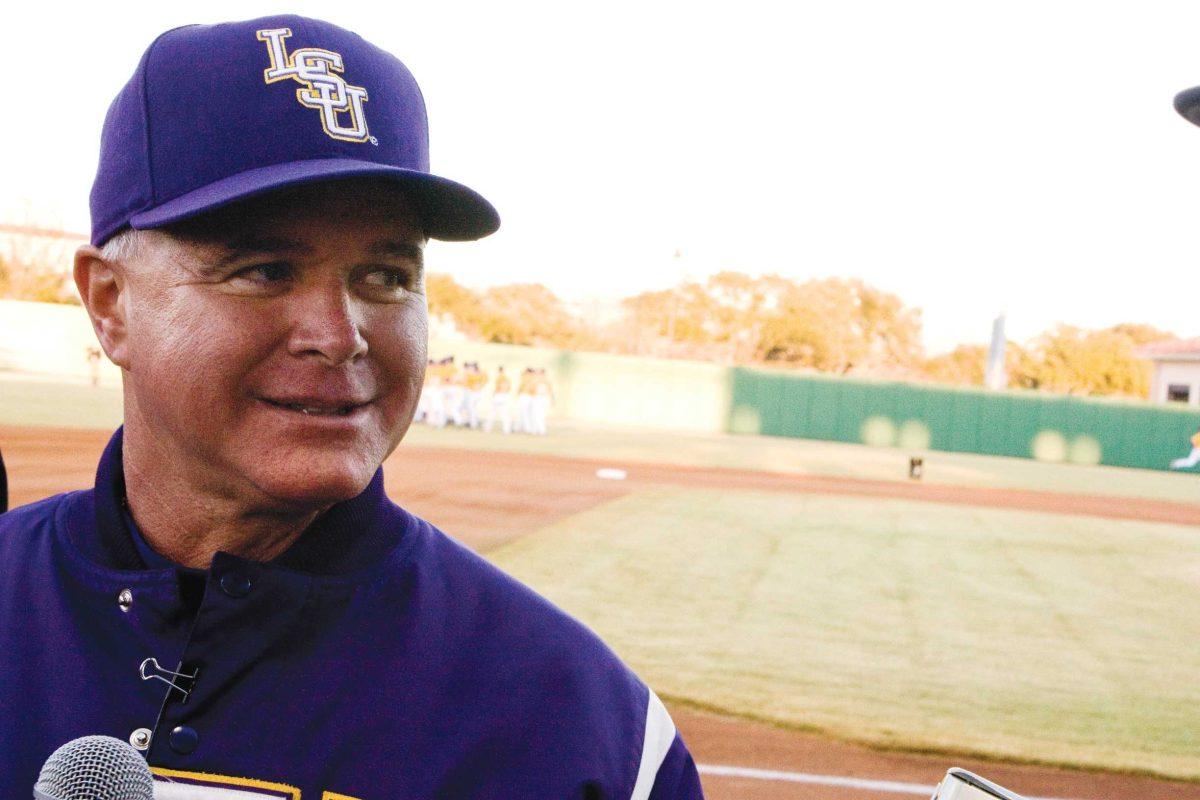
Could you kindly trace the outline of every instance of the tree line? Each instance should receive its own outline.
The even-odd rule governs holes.
[[[45,239],[19,234],[9,236],[0,242],[0,298],[42,302],[80,304],[79,300],[69,276],[61,270],[48,267],[71,262],[63,242],[52,239]]]
[[[921,311],[905,305],[899,297],[858,279],[830,278],[797,281],[777,275],[756,276],[725,270],[702,281],[685,281],[669,289],[643,292],[620,300],[618,313],[604,320],[588,319],[541,284],[508,284],[477,290],[461,285],[447,274],[429,273],[426,288],[430,314],[474,339],[493,342],[640,355],[707,360],[740,365],[755,364],[802,370],[979,386],[983,385],[987,346],[963,343],[949,352],[926,356],[921,343]],[[1127,323],[1095,331],[1059,324],[1026,343],[1007,342],[1006,369],[1009,387],[1089,395],[1148,396],[1152,367],[1134,353],[1142,345],[1176,336],[1148,325]],[[78,302],[68,279],[38,266],[55,260],[11,245],[0,249],[0,297],[55,302]]]
[[[754,276],[726,270],[701,281],[685,281],[669,289],[645,292],[622,299],[617,316],[603,321],[586,319],[541,284],[512,284],[475,291],[444,274],[429,274],[426,288],[431,315],[452,323],[467,336],[485,341],[605,352],[712,360],[732,364],[757,364],[802,370],[983,386],[987,346],[964,343],[947,353],[925,356],[921,342],[921,312],[896,296],[857,279],[831,278],[797,281],[777,275]],[[1058,324],[1027,343],[1008,342],[1006,356],[1008,386],[1087,395],[1148,396],[1152,365],[1134,354],[1136,347],[1175,336],[1144,324],[1121,324],[1096,331]]]

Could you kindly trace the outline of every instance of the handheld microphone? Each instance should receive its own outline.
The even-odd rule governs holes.
[[[33,800],[154,800],[154,780],[145,761],[139,752],[126,742],[107,736],[85,736],[68,742],[53,752],[45,762],[33,791]]]

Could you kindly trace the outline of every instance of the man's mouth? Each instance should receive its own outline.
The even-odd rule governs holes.
[[[276,407],[310,416],[347,416],[357,409],[363,407],[366,403],[332,404],[318,404],[278,401],[265,398],[261,398],[268,404]]]

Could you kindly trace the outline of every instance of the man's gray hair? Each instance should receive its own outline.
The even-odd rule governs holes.
[[[102,257],[108,261],[125,261],[134,257],[140,249],[144,236],[144,232],[130,228],[125,228],[109,239],[100,249]]]

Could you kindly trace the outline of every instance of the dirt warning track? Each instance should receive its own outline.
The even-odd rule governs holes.
[[[1200,526],[1200,505],[1138,498],[1056,493],[1044,491],[844,478],[664,464],[621,464],[628,476],[622,481],[599,480],[595,471],[614,464],[595,460],[493,451],[403,446],[384,464],[388,494],[409,509],[484,550],[564,516],[582,511],[596,504],[648,486],[663,485],[702,488],[824,494],[907,500]],[[11,504],[20,505],[58,492],[89,486],[93,482],[95,462],[108,439],[110,432],[46,428],[0,427],[0,448],[9,464]]]
[[[594,460],[501,452],[402,446],[384,466],[390,495],[415,513],[446,523],[446,530],[471,537],[505,522],[490,503],[511,504],[519,515],[533,514],[528,487],[537,487],[539,520],[526,515],[517,533],[532,530],[524,522],[543,523],[588,508],[588,500],[598,501],[651,486],[666,485],[697,488],[822,494],[892,499],[1200,526],[1200,505],[1126,497],[1069,494],[1017,489],[964,487],[941,484],[837,478],[708,467],[692,467],[664,464],[619,464]],[[596,478],[598,468],[618,466],[628,473],[624,481],[607,481]],[[449,525],[451,518],[462,526]]]
[[[690,487],[846,495],[1200,525],[1200,506],[1147,500],[898,482],[855,480],[726,469],[647,464],[615,465],[591,460],[496,452],[402,446],[385,465],[387,493],[413,512],[431,520],[477,550],[486,551],[561,518],[639,489],[664,485]],[[715,800],[858,800],[917,797],[921,787],[935,785],[949,766],[964,766],[1028,796],[1077,800],[1184,800],[1200,800],[1200,784],[1107,773],[1079,771],[878,750],[672,704],[672,714],[702,768],[707,796]],[[11,505],[23,505],[59,492],[92,486],[95,464],[111,432],[0,426],[0,448],[8,465]],[[624,481],[599,480],[596,469],[619,465],[628,472]],[[741,770],[730,775],[725,766]]]

